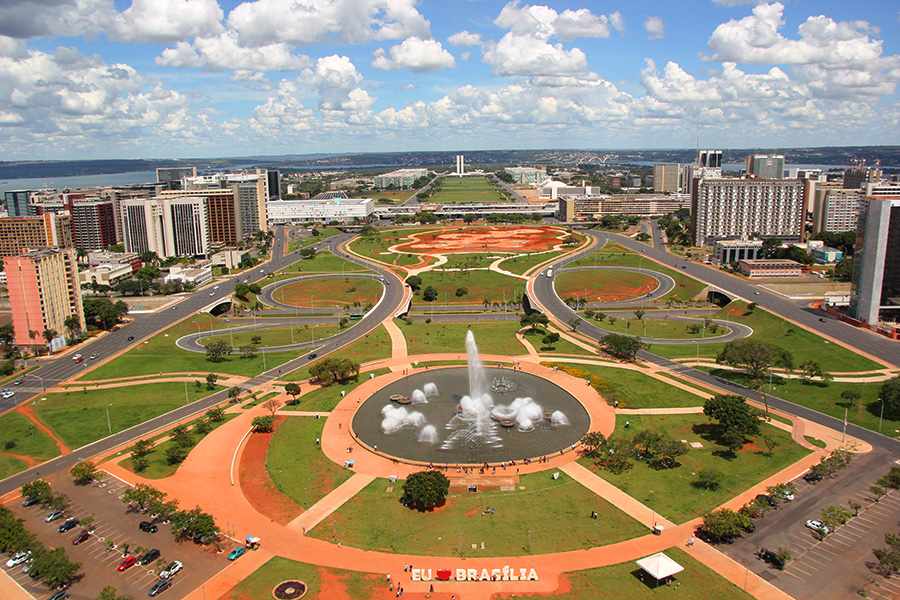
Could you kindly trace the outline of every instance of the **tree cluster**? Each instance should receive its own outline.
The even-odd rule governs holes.
[[[401,502],[406,506],[423,511],[443,503],[449,491],[450,480],[440,471],[432,470],[411,473],[404,482],[402,487],[403,491]]]
[[[735,395],[719,395],[707,400],[704,404],[704,414],[712,420],[717,421],[719,426],[718,437],[721,444],[736,452],[742,448],[745,437],[759,434],[759,418],[755,410],[747,404],[745,398]]]
[[[321,380],[325,386],[337,382],[343,382],[359,373],[360,364],[348,358],[336,357],[328,357],[310,366],[309,371],[312,376]]]
[[[30,551],[32,560],[29,570],[29,575],[52,588],[71,582],[78,575],[82,563],[74,563],[70,561],[63,546],[49,551],[41,542],[36,540],[34,535],[24,527],[24,520],[19,518],[7,507],[0,505],[0,551],[11,553]]]
[[[776,345],[761,341],[746,338],[726,343],[723,349],[717,357],[717,363],[744,369],[750,377],[750,387],[757,388],[761,386],[763,377],[771,367],[782,367],[790,371],[793,367],[793,357],[789,352]]]
[[[108,298],[83,298],[83,307],[86,321],[94,323],[107,331],[119,322],[120,319],[128,313],[128,305],[123,301],[118,301],[114,303]]]
[[[96,463],[90,460],[81,460],[71,467],[70,472],[76,483],[80,485],[85,485],[94,481],[100,480],[104,477],[104,473],[98,470]]]
[[[635,360],[636,356],[640,351],[649,349],[650,345],[642,341],[640,337],[634,337],[625,335],[610,333],[599,340],[600,346],[603,351],[613,356],[626,360]]]
[[[688,447],[682,443],[654,430],[642,430],[631,438],[613,437],[608,439],[599,432],[590,432],[581,439],[584,455],[594,459],[598,466],[615,474],[620,474],[632,468],[635,460],[643,462],[654,469],[669,469],[678,467],[677,457],[688,453]]]

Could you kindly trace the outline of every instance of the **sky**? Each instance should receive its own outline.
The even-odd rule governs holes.
[[[698,144],[719,149],[900,144],[900,4],[893,0],[783,0],[779,2],[736,0],[591,0],[548,2],[469,0],[0,0],[0,161],[108,158],[189,158],[292,154],[442,150],[578,148],[604,149],[693,148]]]

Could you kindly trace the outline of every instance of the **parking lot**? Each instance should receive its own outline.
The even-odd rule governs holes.
[[[182,598],[201,585],[216,573],[230,565],[225,556],[234,544],[226,538],[222,546],[226,553],[218,554],[213,546],[202,546],[190,541],[176,541],[167,524],[158,523],[159,530],[156,534],[140,531],[139,522],[149,519],[147,515],[128,511],[121,497],[128,484],[109,476],[101,483],[75,487],[70,476],[61,474],[47,479],[54,491],[66,494],[71,499],[63,517],[47,524],[44,519],[50,510],[39,506],[21,507],[21,498],[9,504],[9,508],[25,519],[25,525],[47,548],[64,547],[71,561],[82,563],[83,577],[71,586],[69,593],[73,600],[95,600],[106,585],[113,585],[119,595],[125,594],[137,598],[144,597],[158,579],[158,565],[156,559],[145,566],[137,563],[120,573],[117,568],[122,559],[122,546],[127,543],[131,554],[139,559],[147,550],[158,548],[165,564],[178,559],[185,567],[172,578],[172,587],[163,593],[161,597],[175,599]],[[24,565],[7,568],[3,559],[2,568],[25,589],[39,600],[47,599],[53,592],[21,572]],[[78,546],[71,542],[83,529],[79,526],[61,534],[56,529],[69,518],[83,518],[94,515],[93,535]],[[115,549],[109,548],[109,541],[116,545]]]

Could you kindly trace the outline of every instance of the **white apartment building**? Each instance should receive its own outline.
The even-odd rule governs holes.
[[[147,251],[152,251],[162,258],[177,256],[208,256],[210,244],[205,198],[201,197],[158,197],[144,200],[139,199],[127,200],[122,203],[122,226],[126,251],[140,254]]]
[[[267,206],[268,224],[339,221],[344,222],[351,221],[355,219],[364,220],[373,213],[375,202],[373,198],[332,198],[334,199],[288,200],[283,200],[276,202],[269,202]]]

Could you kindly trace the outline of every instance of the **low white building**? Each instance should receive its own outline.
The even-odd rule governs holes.
[[[196,289],[212,281],[212,271],[211,264],[207,263],[206,265],[187,267],[180,267],[174,266],[170,268],[170,272],[165,278],[166,282],[178,280],[188,283],[192,283]]]
[[[374,212],[375,201],[371,198],[335,198],[323,200],[285,200],[267,203],[267,217],[269,225],[310,222],[349,221],[356,219],[365,220]]]
[[[249,257],[249,251],[243,250],[223,250],[216,253],[211,256],[211,263],[213,267],[225,267],[229,269],[235,269],[240,262]]]
[[[83,270],[78,273],[79,280],[82,286],[91,282],[104,285],[112,285],[119,281],[132,275],[133,271],[131,264],[124,264],[106,263]]]

